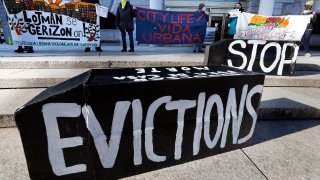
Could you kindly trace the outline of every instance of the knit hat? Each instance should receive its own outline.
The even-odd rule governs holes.
[[[308,5],[313,6],[314,4],[314,0],[310,0],[306,2],[305,5]]]
[[[121,5],[123,10],[124,9],[127,2],[127,0],[121,0]]]

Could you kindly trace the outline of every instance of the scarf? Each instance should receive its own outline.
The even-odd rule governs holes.
[[[121,0],[121,5],[123,10],[124,9],[126,5],[127,1],[128,0]]]

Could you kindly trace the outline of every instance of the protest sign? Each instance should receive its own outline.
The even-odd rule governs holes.
[[[96,4],[96,14],[101,17],[107,18],[108,16],[108,8],[103,6],[101,6],[98,4]]]
[[[282,41],[300,41],[305,31],[307,25],[310,21],[310,16],[301,16],[296,15],[280,16],[266,16],[258,15],[247,13],[241,13],[238,17],[236,32],[234,39],[259,40]]]
[[[154,10],[141,8],[137,8],[136,24],[137,26],[136,37],[138,42],[144,44],[187,44],[202,43],[204,39],[206,31],[207,23],[206,17],[204,13],[200,12],[188,12],[166,11]]]
[[[60,0],[55,1],[35,0],[27,0],[23,1],[13,0],[3,0],[7,11],[9,26],[11,30],[12,39],[14,45],[27,46],[63,46],[98,47],[100,43],[100,27],[99,18],[97,18],[95,4],[92,4],[84,2],[73,2],[75,1],[68,2]]]
[[[241,13],[242,12],[238,10],[240,9],[232,9],[234,10],[230,10],[228,11],[229,17],[238,17]]]
[[[299,49],[299,42],[272,41],[254,40],[233,40],[229,39],[220,41],[209,47],[209,51],[206,52],[206,61],[208,65],[226,65],[240,69],[274,75],[292,75],[293,73],[296,62]]]
[[[92,70],[46,90],[17,111],[14,116],[20,133],[31,179],[117,179],[191,161],[248,146],[254,131],[257,119],[257,112],[263,88],[264,75],[235,69],[223,66],[182,67]]]

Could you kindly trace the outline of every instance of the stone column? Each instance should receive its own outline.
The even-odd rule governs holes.
[[[272,16],[275,2],[275,0],[260,0],[260,2],[258,14],[262,15],[271,16]]]
[[[163,10],[164,8],[164,0],[150,0],[150,9]]]
[[[11,31],[10,31],[7,19],[7,15],[6,11],[4,7],[3,1],[1,0],[0,1],[0,19],[2,20],[2,24],[4,31],[4,37],[7,44],[8,42],[8,37],[11,37]]]

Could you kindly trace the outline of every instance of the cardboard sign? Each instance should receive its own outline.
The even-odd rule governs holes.
[[[206,61],[208,65],[226,65],[240,69],[268,74],[273,75],[292,75],[294,71],[295,66],[299,49],[299,42],[276,42],[272,41],[252,40],[230,40],[223,40],[216,43],[209,47],[209,51],[206,52]]]
[[[234,10],[230,10],[228,11],[229,17],[238,17],[241,13],[242,12],[238,10],[240,9],[232,9]]]
[[[15,119],[20,132],[31,179],[116,179],[146,172],[194,160],[248,146],[254,131],[257,119],[257,112],[263,88],[264,75],[239,70],[227,67],[203,67],[196,67],[148,68],[126,69],[92,70],[46,90],[17,111],[15,115]]]
[[[204,13],[200,12],[187,12],[167,11],[153,10],[151,9],[137,8],[137,12],[136,19],[137,29],[136,33],[137,41],[143,44],[190,44],[199,43],[203,42],[206,33],[207,21]]]
[[[57,2],[41,0],[27,1],[3,0],[7,11],[9,26],[11,30],[12,39],[14,45],[23,46],[66,46],[89,47],[98,47],[100,44],[100,25],[99,18],[97,18],[95,4],[93,4],[84,2],[56,1]]]
[[[241,13],[238,17],[236,29],[236,33],[234,37],[236,39],[257,40],[280,41],[300,41],[304,33],[308,23],[310,22],[310,16],[299,15],[277,16],[265,16],[248,13]]]
[[[96,14],[101,17],[107,18],[108,16],[108,8],[103,6],[101,6],[98,4],[96,4]]]

